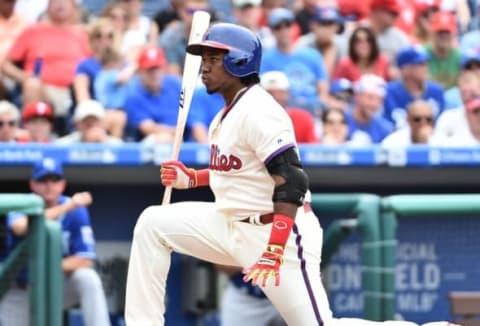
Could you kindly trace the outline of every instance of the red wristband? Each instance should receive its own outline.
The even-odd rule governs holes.
[[[290,233],[294,223],[294,218],[281,214],[274,214],[274,217],[271,230],[270,238],[268,243],[282,246],[284,248],[287,242]]]
[[[207,169],[200,169],[202,170],[197,170],[196,177],[197,178],[196,182],[196,186],[205,186],[209,185],[209,170]]]

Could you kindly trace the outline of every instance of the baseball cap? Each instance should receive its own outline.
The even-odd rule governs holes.
[[[232,3],[234,7],[238,8],[242,8],[250,6],[260,6],[262,0],[232,0]]]
[[[400,6],[399,5],[398,0],[373,0],[370,5],[371,10],[383,10],[394,13],[395,14],[399,14],[400,10]]]
[[[396,63],[399,68],[401,68],[406,65],[419,64],[425,63],[429,59],[429,55],[423,47],[418,45],[414,45],[412,46],[408,46],[400,50],[397,54],[396,59]]]
[[[480,97],[477,96],[466,103],[465,107],[467,110],[468,111],[473,111],[480,108]]]
[[[137,62],[140,69],[147,69],[152,68],[161,67],[165,66],[166,62],[165,56],[163,50],[157,47],[147,47],[142,50],[140,54]]]
[[[373,74],[364,74],[354,85],[354,89],[355,93],[363,93],[376,94],[380,96],[385,96],[386,90],[386,84],[383,78]]]
[[[341,78],[335,80],[331,83],[329,92],[333,95],[341,93],[351,91],[349,92],[353,91],[353,86],[351,81],[345,78]]]
[[[74,121],[77,122],[82,120],[86,118],[86,117],[93,116],[99,119],[102,119],[105,115],[105,110],[103,106],[97,101],[93,100],[85,100],[78,105],[76,106],[74,116]]]
[[[294,20],[294,15],[292,11],[284,8],[276,8],[271,11],[271,12],[268,19],[268,25],[271,27],[275,27],[279,25],[284,22],[292,23]]]
[[[465,51],[462,56],[461,62],[461,66],[464,70],[468,65],[469,64],[473,62],[477,62],[480,63],[480,47],[476,47],[478,48],[471,48]]]
[[[414,3],[415,12],[420,15],[421,14],[429,10],[434,9],[440,9],[440,0],[415,0]]]
[[[42,102],[31,102],[24,106],[22,112],[22,120],[25,121],[35,117],[44,117],[48,119],[49,120],[53,119],[53,110],[51,106],[46,103]]]
[[[344,22],[344,18],[339,11],[338,8],[331,6],[317,6],[314,11],[314,13],[312,17],[312,20],[320,23],[327,23],[331,22],[340,24]]]
[[[281,90],[288,90],[289,88],[289,82],[287,77],[286,74],[280,71],[270,71],[261,75],[260,81],[260,85],[266,90],[270,90],[274,89]]]
[[[32,174],[32,179],[37,181],[43,178],[48,175],[56,176],[63,179],[64,177],[62,165],[59,161],[51,157],[46,157],[34,163]]]
[[[452,13],[445,11],[438,11],[432,16],[431,21],[431,27],[434,32],[447,31],[451,32],[452,33],[456,33],[457,31],[457,25],[455,17]]]

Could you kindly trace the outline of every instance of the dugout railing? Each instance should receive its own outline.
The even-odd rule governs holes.
[[[349,233],[353,228],[358,231],[361,236],[361,243],[362,284],[364,303],[363,317],[371,320],[382,321],[382,283],[383,277],[382,254],[383,250],[382,245],[382,239],[380,223],[380,197],[372,194],[312,194],[312,208],[318,215],[335,214],[355,215],[356,219],[356,223],[350,220],[339,220],[332,222],[325,232],[324,248],[322,253],[326,263]]]
[[[61,326],[60,320],[55,316],[58,314],[56,305],[61,309],[63,274],[61,270],[61,231],[58,223],[54,222],[45,223],[43,201],[39,196],[31,194],[0,194],[0,216],[4,217],[11,211],[22,212],[28,216],[28,232],[24,239],[8,254],[0,267],[0,299],[7,292],[21,269],[28,267],[28,285],[30,301],[29,307],[30,325],[35,326]]]
[[[393,319],[395,312],[395,273],[396,259],[397,235],[398,223],[401,223],[401,219],[408,216],[425,217],[447,216],[453,214],[465,214],[480,213],[480,194],[452,194],[450,195],[397,195],[386,197],[381,200],[381,217],[382,235],[384,246],[382,246],[382,263],[386,272],[383,273],[382,288],[384,295],[381,296],[382,315],[382,319]]]

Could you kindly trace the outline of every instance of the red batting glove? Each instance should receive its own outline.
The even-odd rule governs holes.
[[[270,279],[273,278],[275,279],[275,286],[278,286],[280,282],[280,276],[279,272],[280,266],[283,262],[284,247],[277,245],[269,244],[266,250],[255,264],[246,270],[244,271],[245,275],[243,279],[245,282],[252,281],[252,285],[261,285],[266,288]]]
[[[170,186],[176,189],[184,189],[193,188],[197,186],[197,171],[193,169],[186,167],[182,162],[178,161],[168,161],[162,163],[161,168],[161,181],[164,186]]]

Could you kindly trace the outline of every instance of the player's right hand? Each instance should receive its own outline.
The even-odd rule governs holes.
[[[90,205],[92,202],[92,197],[90,193],[88,192],[78,192],[80,193],[75,193],[71,198],[76,207],[84,207]]]
[[[161,168],[161,181],[164,186],[170,186],[176,189],[184,189],[193,188],[197,186],[197,174],[196,170],[186,167],[182,162],[178,161],[168,161],[162,163]]]

